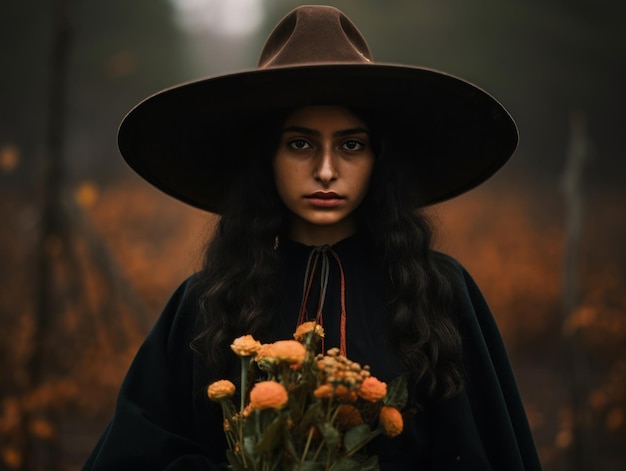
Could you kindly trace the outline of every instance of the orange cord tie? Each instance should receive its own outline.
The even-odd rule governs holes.
[[[306,304],[309,298],[314,276],[321,258],[320,275],[320,295],[315,320],[319,325],[323,327],[323,310],[329,279],[330,268],[329,263],[328,252],[330,252],[338,265],[340,273],[340,281],[341,285],[340,296],[341,307],[340,316],[340,354],[347,357],[346,335],[347,314],[345,304],[345,276],[342,264],[338,255],[334,252],[330,246],[324,245],[313,249],[310,254],[307,263],[303,287],[303,294],[299,314],[298,325],[304,323],[308,317]],[[325,352],[324,340],[322,337],[322,352]]]
[[[346,330],[347,316],[345,300],[345,277],[343,267],[341,262],[337,254],[332,250],[330,250],[338,265],[340,272],[340,289],[341,287],[340,296],[341,301],[340,324],[340,354],[347,357],[346,334]]]

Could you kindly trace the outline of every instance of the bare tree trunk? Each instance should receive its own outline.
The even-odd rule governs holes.
[[[71,0],[57,0],[55,5],[56,25],[52,43],[50,77],[48,96],[48,112],[46,144],[42,173],[42,208],[40,224],[40,233],[37,251],[37,272],[35,318],[33,338],[33,350],[27,366],[29,378],[28,388],[32,390],[38,388],[43,383],[51,329],[58,317],[60,307],[55,294],[55,262],[68,247],[64,243],[67,239],[68,229],[62,206],[62,200],[65,181],[65,164],[63,159],[66,116],[66,105],[68,62],[71,40],[71,24],[70,20]],[[32,420],[32,411],[25,411],[23,419],[24,444],[22,470],[38,469],[37,461],[36,444],[29,428]],[[50,460],[46,468],[55,471],[62,469],[62,460],[59,433],[55,417],[45,417],[56,429],[55,437],[50,438],[47,449]]]
[[[121,270],[111,257],[104,242],[83,217],[82,209],[67,197],[67,181],[65,155],[67,84],[73,28],[71,19],[74,0],[55,0],[55,24],[52,42],[45,151],[41,171],[41,211],[38,243],[36,249],[36,267],[34,321],[32,344],[33,348],[27,363],[27,379],[24,393],[33,392],[60,376],[66,375],[71,365],[63,364],[59,350],[73,349],[78,352],[85,341],[92,342],[98,338],[103,347],[121,351],[138,335],[144,336],[150,324],[150,315]],[[44,470],[60,471],[64,468],[61,429],[63,414],[58,405],[39,404],[35,410],[31,407],[22,411],[20,436],[22,461],[19,470],[24,471]],[[58,338],[65,314],[73,309],[83,314],[81,337],[61,346]],[[87,278],[101,280],[103,290],[110,295],[98,306],[90,306],[87,290]],[[120,316],[120,303],[131,310],[130,319],[125,322],[126,330],[111,322],[112,317]],[[53,433],[43,437],[33,435],[32,424],[37,420],[47,422]],[[80,253],[79,246],[84,241],[87,254]]]
[[[565,233],[563,279],[563,295],[562,304],[563,326],[575,313],[580,303],[579,274],[579,258],[583,220],[583,197],[582,180],[584,167],[590,156],[590,146],[587,134],[586,117],[580,112],[572,112],[570,119],[570,139],[566,166],[562,178],[563,190],[565,202]],[[572,470],[580,471],[591,470],[591,460],[593,452],[593,438],[588,430],[592,422],[587,415],[586,401],[588,394],[588,385],[590,380],[588,359],[579,333],[575,331],[563,339],[565,361],[568,367],[567,375],[569,380],[572,405],[572,444],[571,448]]]

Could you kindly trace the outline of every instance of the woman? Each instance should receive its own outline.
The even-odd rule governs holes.
[[[487,306],[473,280],[455,260],[430,250],[432,230],[419,208],[457,195],[483,182],[507,161],[518,143],[515,125],[501,105],[480,89],[457,78],[427,69],[374,63],[364,38],[346,16],[332,7],[309,6],[295,9],[280,22],[268,39],[256,70],[202,80],[167,90],[141,103],[125,118],[118,137],[123,156],[138,173],[165,192],[185,202],[223,215],[207,251],[203,270],[179,287],[141,348],[120,390],[116,413],[84,469],[219,469],[226,449],[220,409],[206,401],[205,388],[212,380],[238,377],[237,361],[227,347],[235,337],[249,333],[264,341],[290,337],[299,322],[313,318],[325,325],[325,349],[336,346],[354,360],[367,365],[384,381],[408,373],[411,403],[417,410],[399,437],[372,442],[369,452],[377,454],[383,470],[540,470],[539,462],[503,344]]]

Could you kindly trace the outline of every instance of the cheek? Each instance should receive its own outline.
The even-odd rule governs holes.
[[[358,177],[355,182],[355,186],[363,193],[366,193],[369,188],[374,168],[374,162],[373,158],[367,162],[360,168],[358,173]]]
[[[275,185],[278,187],[283,178],[282,175],[282,167],[280,159],[278,157],[274,157],[272,160],[272,171],[274,179]]]
[[[282,199],[288,194],[295,178],[294,177],[293,169],[282,160],[279,158],[275,158],[273,164],[273,169],[274,181],[277,191]]]

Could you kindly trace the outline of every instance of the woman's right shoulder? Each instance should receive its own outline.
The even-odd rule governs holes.
[[[198,303],[202,292],[202,278],[201,273],[197,272],[186,277],[171,294],[166,304],[166,308],[177,308],[184,306],[188,309],[190,306]]]
[[[201,273],[197,272],[190,275],[179,284],[174,290],[165,304],[152,330],[180,331],[188,333],[192,329],[201,306],[201,298],[204,287],[203,286]]]

